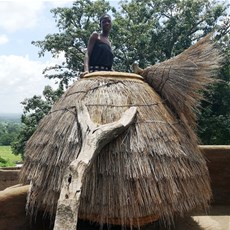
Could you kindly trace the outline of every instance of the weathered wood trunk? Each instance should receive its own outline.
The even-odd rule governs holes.
[[[103,125],[99,125],[92,122],[89,114],[85,106],[81,106],[77,108],[78,114],[78,120],[80,124],[82,132],[82,147],[80,152],[78,158],[71,162],[65,173],[64,178],[62,183],[62,187],[59,200],[58,201],[54,230],[64,230],[62,229],[74,230],[76,229],[78,217],[78,211],[80,203],[80,199],[82,184],[87,173],[87,170],[90,166],[90,164],[104,146],[121,133],[131,124],[134,119],[136,112],[136,108],[132,107],[124,112],[120,120],[107,124]]]

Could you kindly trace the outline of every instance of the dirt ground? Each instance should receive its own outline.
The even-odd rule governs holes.
[[[201,227],[202,225],[202,229],[213,230],[230,230],[230,206],[213,206],[210,210],[210,211],[207,215],[203,214],[197,215],[192,216],[193,220],[199,224]]]
[[[182,218],[178,218],[175,223],[174,227],[170,228],[170,230],[230,230],[230,206],[226,206],[220,205],[222,206],[212,206],[208,212],[209,213],[198,213]],[[166,230],[165,226],[160,226],[157,228],[150,224],[150,225],[143,227],[143,229],[141,230]]]

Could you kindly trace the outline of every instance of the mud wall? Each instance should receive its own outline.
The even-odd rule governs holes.
[[[213,193],[213,197],[212,204],[217,205],[230,205],[230,149],[230,145],[201,145],[200,148],[204,155],[207,161],[207,165],[209,169],[211,180],[211,184]],[[8,187],[15,185],[19,183],[18,179],[20,168],[0,168],[0,191]]]

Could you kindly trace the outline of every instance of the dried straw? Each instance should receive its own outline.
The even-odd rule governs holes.
[[[166,99],[166,102],[171,109],[176,114],[186,127],[187,129],[191,129],[190,133],[194,139],[195,136],[192,130],[196,125],[196,117],[199,107],[199,102],[203,98],[201,91],[207,90],[207,85],[219,80],[213,78],[216,74],[216,72],[221,65],[223,58],[220,54],[215,43],[211,40],[212,34],[210,33],[195,44],[177,56],[168,60],[145,69],[143,75],[146,81],[160,94],[162,98]]]
[[[156,92],[146,83],[139,79],[130,77],[126,72],[126,78],[118,76],[125,74],[118,72],[109,77],[103,77],[105,73],[99,72],[94,76],[76,81],[53,107],[49,114],[41,121],[36,131],[27,143],[25,160],[21,173],[22,180],[26,183],[31,182],[32,186],[27,204],[28,212],[32,215],[41,208],[54,215],[64,172],[71,161],[77,157],[81,148],[81,132],[77,118],[76,103],[80,102],[86,105],[93,121],[100,124],[104,124],[118,120],[123,112],[131,106],[137,106],[138,111],[135,123],[129,127],[127,131],[105,146],[93,163],[84,181],[79,213],[80,218],[98,222],[102,224],[106,223],[123,225],[138,226],[154,221],[158,217],[170,224],[175,214],[181,215],[198,207],[207,208],[211,195],[208,170],[204,159],[198,147],[196,138],[192,138],[191,132],[170,109]],[[186,69],[182,61],[177,66],[174,59],[167,61],[172,68],[168,68],[165,61],[164,72],[167,68],[167,80],[164,79],[164,87],[156,87],[173,106],[178,106],[177,114],[181,110],[188,122],[193,121],[192,111],[196,103],[191,103],[190,99],[195,97],[194,90],[202,88],[207,81],[202,77],[207,71],[208,67],[204,59],[211,50],[209,48],[199,52],[191,50],[185,51],[193,58],[190,62],[194,63],[192,68]],[[163,70],[154,67],[149,69],[146,75],[146,79],[155,85],[161,83],[160,76]],[[187,63],[189,62],[182,53],[180,59]],[[211,60],[215,56],[215,52],[210,58],[211,66],[215,64]],[[197,54],[199,62],[195,62]],[[153,73],[155,78],[150,79]],[[186,85],[182,86],[185,81]]]

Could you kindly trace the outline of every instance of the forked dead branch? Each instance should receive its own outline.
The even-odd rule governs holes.
[[[78,215],[78,211],[80,203],[80,199],[82,187],[83,182],[88,170],[87,170],[90,166],[91,161],[93,161],[102,148],[108,143],[115,138],[127,128],[133,121],[135,117],[137,111],[137,107],[132,107],[128,109],[124,112],[119,120],[108,124],[102,125],[95,124],[91,119],[86,106],[82,105],[77,105],[77,112],[78,121],[81,127],[82,139],[83,141],[81,150],[77,158],[67,167],[62,184],[61,191],[57,206],[57,210],[54,228],[54,230],[61,230],[65,229],[72,230],[76,230]]]

